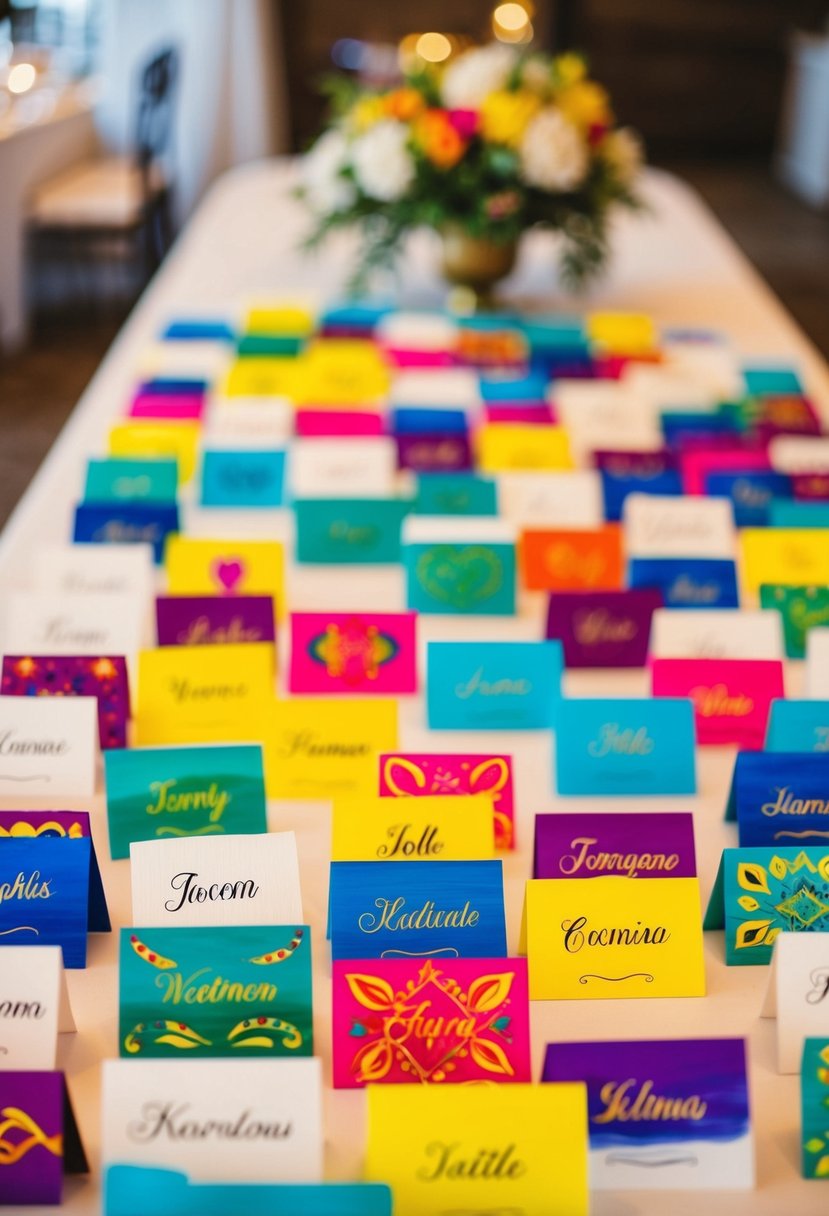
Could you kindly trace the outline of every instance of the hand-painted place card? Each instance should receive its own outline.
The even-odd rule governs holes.
[[[488,795],[479,794],[451,798],[439,795],[403,801],[391,798],[334,799],[332,841],[332,861],[409,860],[458,861],[491,859],[493,855],[492,800]]]
[[[87,463],[84,497],[85,502],[101,504],[115,502],[170,504],[176,501],[178,477],[176,461],[171,459],[148,459],[106,458],[102,459],[90,459]]]
[[[504,755],[439,753],[435,754],[407,753],[398,755],[386,754],[380,756],[380,795],[402,797],[415,796],[485,794],[492,799],[495,849],[509,849],[514,847],[514,804],[512,758]]]
[[[587,1216],[588,1207],[586,1090],[584,1084],[462,1086],[430,1085],[403,1088],[389,1084],[368,1087],[368,1145],[365,1174],[369,1180],[388,1182],[393,1188],[396,1216],[471,1216],[485,1213],[502,1216]],[[400,1152],[399,1128],[406,1126],[406,1152]]]
[[[12,655],[31,654],[50,656],[91,656],[111,655],[132,656],[140,648],[144,631],[146,604],[136,602],[128,595],[71,596],[57,602],[53,594],[16,592],[7,595],[3,642],[4,652]]]
[[[0,947],[0,1051],[4,1070],[53,1070],[56,1066],[58,1033],[74,1031],[75,1027],[69,1002],[60,946],[26,946],[4,945]]]
[[[727,848],[723,852],[703,925],[706,930],[725,929],[726,965],[762,965],[770,962],[774,942],[781,932],[819,933],[829,930],[829,850],[814,845],[777,847]]]
[[[98,736],[101,749],[127,747],[127,724],[130,717],[129,684],[125,658],[121,656],[69,656],[11,655],[3,656],[0,690],[4,696],[55,697],[95,697],[98,709]]]
[[[128,1165],[114,1165],[105,1170],[103,1216],[145,1216],[148,1211],[162,1212],[167,1216],[224,1216],[232,1210],[255,1212],[260,1216],[291,1216],[300,1210],[304,1216],[392,1216],[392,1196],[390,1188],[384,1184],[339,1182],[317,1183],[253,1183],[247,1182],[195,1183],[184,1173],[174,1170]]]
[[[105,770],[111,856],[115,860],[129,857],[131,841],[260,833],[267,832],[262,747],[254,744],[244,745],[136,748],[106,753]]]
[[[465,516],[495,516],[498,512],[496,481],[468,473],[438,473],[420,473],[417,478],[417,490],[413,508],[414,514],[430,516],[460,515]]]
[[[283,501],[283,487],[285,471],[285,450],[276,450],[243,448],[231,450],[212,448],[203,452],[201,475],[201,502],[203,506],[261,508],[282,506]]]
[[[807,633],[813,628],[829,625],[829,587],[801,585],[791,586],[764,583],[760,587],[760,601],[763,608],[776,609],[781,616],[787,658],[805,658]]]
[[[130,845],[133,923],[145,926],[203,927],[213,925],[252,925],[301,923],[303,919],[296,841],[293,831],[192,839],[137,841]]]
[[[403,527],[403,559],[406,570],[408,607],[422,613],[431,614],[513,615],[515,611],[515,532],[508,523],[488,517],[481,519],[448,519],[428,518],[412,515]]]
[[[634,879],[692,878],[696,876],[693,817],[690,813],[578,813],[537,814],[536,818],[533,875],[535,879],[587,878],[594,879],[624,877]]]
[[[790,845],[806,842],[820,846],[821,842],[829,840],[829,756],[810,753],[739,752],[736,758],[725,819],[738,821],[740,847]]]
[[[801,1140],[802,1144],[801,1169],[804,1178],[826,1180],[829,1176],[829,1118],[826,1113],[829,1102],[829,1036],[824,1033],[819,1037],[804,1040],[800,1069],[801,1077]]]
[[[663,602],[659,590],[637,590],[593,592],[556,592],[550,596],[547,620],[546,637],[561,641],[566,668],[626,667],[644,667],[647,658],[652,618]]]
[[[248,1183],[318,1181],[322,1178],[321,1060],[308,1058],[252,1059],[168,1059],[106,1060],[103,1066],[103,1165],[128,1164],[185,1170],[193,1181],[220,1182],[242,1178]]]
[[[401,527],[410,507],[408,499],[384,498],[324,499],[299,499],[294,502],[296,530],[296,561],[301,564],[395,564],[401,560]]]
[[[745,1040],[733,1039],[585,1042],[558,1043],[547,1045],[543,1076],[545,1083],[583,1081],[587,1084],[590,1186],[596,1190],[695,1190],[749,1188],[754,1186],[754,1156],[748,1088]]]
[[[468,1084],[476,1081],[529,1082],[531,1078],[526,960],[518,959],[443,959],[436,962],[429,958],[373,961],[342,961],[333,963],[332,1010],[333,1083],[335,1088],[363,1088],[367,1083],[406,1084]]]
[[[180,646],[273,643],[276,639],[273,599],[269,596],[158,596],[155,601],[158,646]]]
[[[250,540],[228,541],[187,537],[178,535],[170,538],[165,551],[165,562],[169,594],[216,595],[270,595],[275,599],[279,617],[285,613],[284,554],[282,545],[274,541]]]
[[[651,558],[634,557],[629,561],[628,580],[630,588],[655,588],[660,591],[666,608],[685,608],[706,609],[739,607],[739,595],[735,561],[722,559]]]
[[[566,698],[559,702],[555,726],[555,763],[556,787],[559,795],[619,795],[692,794],[696,792],[694,716],[692,701],[679,698],[578,699]]]
[[[778,614],[766,610],[716,609],[701,613],[697,609],[659,609],[654,615],[650,649],[651,658],[692,659],[782,659],[784,652],[781,626]]]
[[[782,932],[775,938],[762,1017],[776,1019],[777,1073],[791,1074],[799,1072],[805,1039],[826,1034],[829,1029],[829,940],[823,932],[809,933]]]
[[[427,647],[427,708],[429,729],[504,730],[548,729],[553,726],[561,693],[562,649],[558,641],[536,642],[428,642]]]
[[[822,753],[829,752],[829,700],[799,700],[779,699],[771,702],[765,745],[766,752],[807,752]]]
[[[653,697],[688,697],[693,701],[697,741],[703,745],[737,744],[748,749],[763,748],[771,699],[785,696],[782,662],[777,660],[716,659],[653,659],[651,666]]]
[[[85,797],[94,795],[97,728],[96,714],[97,704],[93,697],[63,698],[28,698],[0,696],[0,796],[29,798],[46,796]]]
[[[157,1059],[250,1056],[313,1056],[311,948],[309,927],[272,925],[262,926],[217,926],[202,928],[139,927],[121,930],[119,974],[119,1054],[123,1057]]]
[[[162,564],[167,538],[179,531],[179,511],[176,503],[121,501],[111,503],[83,502],[76,506],[72,538],[75,543],[115,545],[134,544],[151,546],[156,564]]]
[[[2,1133],[3,1152],[0,1156],[0,1206],[61,1205],[63,1176],[88,1173],[88,1165],[78,1130],[63,1073],[55,1071],[11,1071],[0,1071],[0,1112],[3,1116]]]
[[[606,524],[597,529],[547,530],[529,529],[522,532],[520,544],[521,574],[525,589],[555,592],[564,591],[613,591],[622,589],[624,582],[624,562],[621,530],[617,524]]]
[[[506,952],[502,865],[500,861],[466,861],[462,862],[408,861],[336,862],[331,862],[329,922],[333,959],[376,959],[420,957],[461,958],[503,957]]]
[[[724,499],[712,499],[632,494],[626,499],[623,514],[626,552],[632,557],[651,558],[698,558],[728,559],[734,556],[736,542],[732,504]]]
[[[414,613],[332,613],[295,613],[291,615],[291,657],[288,682],[290,692],[310,694],[375,694],[384,696],[412,694],[417,691],[416,617]]]

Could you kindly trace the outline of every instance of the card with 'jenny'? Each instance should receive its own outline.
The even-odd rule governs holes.
[[[303,926],[270,924],[265,926],[215,926],[204,928],[140,927],[121,929],[119,972],[119,1054],[123,1057],[158,1059],[250,1056],[313,1056],[310,928]]]
[[[759,846],[813,844],[818,846],[829,839],[829,756],[807,752],[780,752],[753,751],[737,753],[726,811],[726,820],[737,820],[740,846]]]
[[[427,711],[429,728],[433,730],[524,730],[553,728],[561,693],[562,647],[557,641],[509,642],[428,642],[427,647]]]
[[[408,608],[426,614],[514,615],[515,611],[515,532],[510,524],[492,517],[443,518],[414,516],[408,518],[403,527],[403,560],[406,571]]]
[[[68,996],[60,946],[26,945],[3,945],[0,949],[0,1005],[3,1071],[11,1069],[51,1070],[55,1068],[59,1032],[70,1032],[75,1030]]]
[[[509,849],[514,847],[514,802],[512,768],[512,758],[504,755],[439,753],[435,754],[407,753],[398,755],[386,754],[380,756],[380,779],[379,792],[382,796],[409,797],[485,794],[492,799],[495,849]]]
[[[291,693],[320,694],[354,694],[401,695],[414,693],[417,689],[416,618],[414,613],[295,613],[291,615],[291,657],[288,682]]]
[[[531,1077],[526,960],[520,959],[411,959],[372,961],[342,961],[333,963],[332,1012],[333,1081],[334,1088],[363,1088],[367,1083],[403,1084],[468,1084],[475,1081],[528,1082]]]
[[[623,511],[625,546],[630,557],[655,558],[733,558],[735,550],[735,530],[732,504],[727,500],[669,496],[663,497],[646,494],[631,494],[626,498]]]
[[[736,744],[747,749],[762,749],[766,733],[770,702],[785,695],[782,662],[778,660],[716,659],[666,659],[653,659],[651,667],[653,697],[686,697],[693,701],[697,742],[702,745]]]
[[[782,932],[775,939],[768,978],[768,984],[761,1016],[776,1019],[777,1073],[792,1074],[800,1070],[804,1044],[809,1038],[829,1035],[829,951],[825,934]]]
[[[129,595],[100,594],[62,598],[58,603],[54,594],[18,592],[6,596],[3,638],[4,654],[32,654],[58,656],[134,655],[140,647],[144,636],[146,603],[137,602]]]
[[[2,1070],[0,1074],[0,1109],[3,1114],[4,1155],[2,1161],[2,1203],[10,1210],[38,1204],[61,1205],[63,1175],[86,1174],[89,1170],[63,1072],[48,1070]]]
[[[101,750],[127,747],[127,724],[131,714],[128,675],[124,656],[52,656],[7,654],[3,657],[0,691],[5,696],[20,696],[95,697],[98,708],[98,736]]]
[[[583,878],[595,880],[620,877],[650,879],[696,877],[693,817],[690,813],[635,812],[631,813],[578,813],[537,814],[535,824],[533,879]]]
[[[657,589],[585,592],[554,592],[550,597],[547,618],[546,637],[562,643],[566,668],[626,667],[643,667],[647,659],[652,619],[662,604],[662,595]]]
[[[273,599],[268,596],[157,596],[155,603],[158,646],[180,646],[272,643],[276,640]]]
[[[651,658],[777,660],[784,658],[783,638],[780,614],[764,609],[717,609],[702,613],[692,609],[660,609],[654,613],[650,646]]]
[[[822,753],[829,752],[829,700],[778,699],[771,702],[765,745],[765,750],[769,752],[807,752]]]
[[[97,544],[76,543],[69,545],[46,545],[37,549],[31,559],[36,591],[57,596],[94,596],[101,595],[128,596],[136,603],[144,605],[148,604],[154,577],[152,548],[149,544],[111,544],[104,550]]]
[[[94,794],[98,728],[97,723],[97,702],[93,697],[59,698],[0,696],[0,795],[12,797],[87,797]]]
[[[216,595],[271,595],[275,601],[277,615],[281,618],[286,612],[283,545],[275,541],[206,539],[175,535],[168,542],[164,552],[169,594]]]
[[[350,799],[335,799],[333,808],[332,861],[415,861],[419,860],[448,861],[485,860],[493,857],[493,813],[491,796],[481,794],[452,797],[438,795],[403,800],[385,797]]]

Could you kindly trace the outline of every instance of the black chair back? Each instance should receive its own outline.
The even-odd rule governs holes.
[[[175,86],[178,72],[178,52],[171,47],[158,54],[145,67],[142,74],[136,129],[135,153],[138,164],[143,174],[148,174],[151,166],[166,155],[171,143],[174,117]]]

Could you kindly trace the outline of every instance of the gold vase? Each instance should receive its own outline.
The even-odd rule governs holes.
[[[441,229],[442,243],[442,273],[451,284],[472,289],[476,294],[487,295],[495,284],[508,275],[514,267],[517,253],[517,241],[497,242],[484,238],[471,237],[458,225],[446,225]]]

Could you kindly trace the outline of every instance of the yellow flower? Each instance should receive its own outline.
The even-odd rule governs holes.
[[[586,74],[586,66],[582,57],[575,53],[569,52],[556,57],[553,62],[553,69],[555,77],[560,87],[565,88],[585,80]]]
[[[352,125],[359,132],[363,132],[387,116],[384,99],[376,95],[367,95],[360,98],[351,109],[349,117]]]
[[[441,109],[431,109],[426,111],[416,120],[414,131],[416,141],[427,158],[440,169],[452,168],[464,154],[467,144],[450,121],[446,111]]]
[[[485,140],[517,148],[520,144],[528,124],[541,107],[541,99],[534,93],[525,89],[514,91],[500,90],[489,94],[485,99],[480,109],[481,133]]]
[[[389,116],[405,122],[411,120],[423,111],[425,105],[424,100],[420,92],[413,88],[400,88],[389,93],[383,98],[385,113]]]
[[[589,130],[594,127],[606,127],[613,121],[607,91],[595,82],[584,80],[566,87],[556,96],[556,105],[568,120],[583,130]]]

